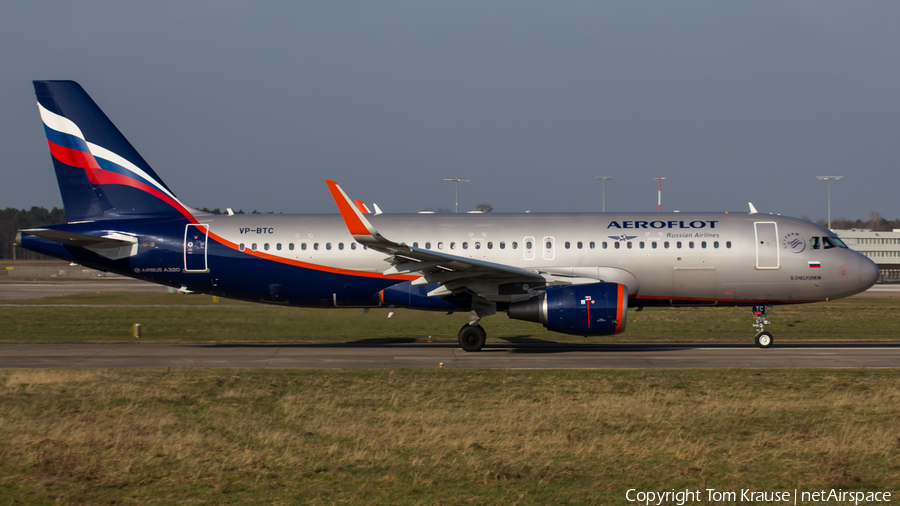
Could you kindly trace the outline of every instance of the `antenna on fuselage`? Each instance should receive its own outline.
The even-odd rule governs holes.
[[[750,213],[748,214],[757,214],[758,212],[757,210],[752,203],[753,202],[748,202],[750,209]]]

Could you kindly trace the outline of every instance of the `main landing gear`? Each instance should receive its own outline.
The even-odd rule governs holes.
[[[475,296],[472,301],[469,323],[461,328],[458,335],[459,346],[466,352],[475,352],[479,351],[484,347],[486,340],[486,331],[478,324],[481,318],[492,315],[496,313],[496,304],[488,300]]]
[[[486,332],[481,326],[477,324],[465,324],[460,330],[458,336],[459,345],[464,351],[471,352],[480,351],[486,343]]]
[[[755,305],[753,309],[753,313],[756,317],[756,321],[753,326],[754,328],[759,329],[754,339],[756,344],[759,348],[769,348],[773,342],[773,337],[771,333],[765,330],[765,325],[771,324],[766,318],[767,313],[772,309],[772,306],[760,305]]]

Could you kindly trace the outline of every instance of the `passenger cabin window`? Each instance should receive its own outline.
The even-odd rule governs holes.
[[[526,249],[532,249],[533,245],[534,244],[530,241],[527,241],[525,244]]]
[[[440,251],[440,249],[443,249],[443,242],[439,242],[437,243],[437,247]]]
[[[277,243],[276,246],[276,250],[280,251],[281,249],[282,251],[282,245],[281,243]]]
[[[270,247],[269,243],[265,243],[264,246],[264,250],[268,251],[270,248]]]
[[[418,242],[413,242],[413,245],[411,245],[415,248],[418,248]]]
[[[342,242],[338,244],[338,248],[339,250],[343,250],[344,249],[344,245]]]
[[[499,248],[501,249],[505,249],[505,242],[503,241],[502,240],[499,244]]]
[[[578,243],[577,241],[577,249],[581,249],[583,248],[583,244],[580,240]]]
[[[639,245],[640,249],[644,249],[645,248],[645,244],[642,240],[640,243],[639,241]]]
[[[455,249],[455,242],[451,242],[449,247],[450,247],[451,251],[453,249]]]
[[[313,245],[313,249],[316,250],[320,249],[319,248],[319,243],[314,243]]]
[[[301,250],[306,250],[307,248],[307,244],[305,243],[301,243]]]
[[[493,243],[489,241],[488,243],[487,241],[487,247],[488,249],[492,249],[493,247]]]
[[[425,248],[427,249],[431,249],[431,244],[430,242],[426,242],[425,244]]]
[[[620,241],[619,243],[618,241],[614,243],[614,245],[615,249],[619,249],[620,247]]]
[[[513,241],[511,245],[512,249],[517,249],[517,242],[515,241]]]
[[[239,245],[239,249],[240,251],[244,251],[245,249],[245,245],[244,243],[240,243]]]
[[[480,249],[481,247],[481,243],[476,241],[474,244],[474,248],[476,249]]]
[[[351,250],[356,250],[357,248],[357,244],[355,243],[350,243],[350,246]]]
[[[718,241],[714,241],[713,246],[716,249],[720,248],[719,247],[719,243]]]
[[[665,241],[664,244],[664,248],[668,249],[670,247],[670,243],[667,241]]]
[[[695,245],[694,242],[695,241],[690,241],[689,244],[689,248],[693,249]]]
[[[295,247],[294,243],[290,243],[289,242],[288,249],[292,251],[296,248]]]
[[[468,242],[464,241],[462,244],[462,249],[468,249]]]
[[[326,243],[326,250],[330,250],[332,249],[332,245],[329,241],[329,243]]]
[[[602,248],[605,249],[609,248],[608,247],[608,244],[605,240],[602,244]]]
[[[726,248],[731,248],[732,246],[732,245],[731,241],[727,241],[726,244]]]
[[[251,245],[251,249],[254,251],[258,250],[257,249],[257,245],[256,243],[252,243]]]
[[[627,247],[628,249],[632,249],[633,245],[634,244],[630,241],[627,242]]]
[[[676,244],[676,248],[680,249],[681,247],[682,249],[682,243],[681,241],[677,241]]]
[[[565,249],[570,249],[570,242],[566,241],[565,244]],[[548,249],[550,249],[550,244],[548,241]]]
[[[707,243],[706,241],[702,241],[701,244],[701,248],[705,249],[706,247],[707,249]]]
[[[595,242],[593,241],[592,240],[589,244],[590,249],[595,249]]]
[[[546,249],[552,249],[552,243],[548,241],[545,244]],[[568,248],[568,243],[566,243],[567,245],[566,247]]]
[[[655,241],[651,241],[651,248],[653,249],[657,249],[658,245],[659,244]]]

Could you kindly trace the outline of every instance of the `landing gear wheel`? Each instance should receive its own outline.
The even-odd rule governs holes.
[[[472,325],[466,324],[460,330],[458,336],[459,345],[464,351],[471,352],[480,351],[486,343],[486,333],[483,328],[478,325]]]
[[[773,338],[772,334],[766,331],[758,332],[755,337],[755,341],[756,345],[760,348],[769,348],[773,342]]]

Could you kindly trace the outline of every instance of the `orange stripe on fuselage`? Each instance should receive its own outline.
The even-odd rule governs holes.
[[[418,278],[418,276],[402,275],[387,275],[380,273],[365,271],[360,271],[327,266],[286,258],[258,251],[246,250],[240,251],[238,245],[211,232],[208,232],[208,237],[231,249],[260,258],[292,266],[337,274],[361,277],[388,279],[394,279],[399,281],[410,281]]]

